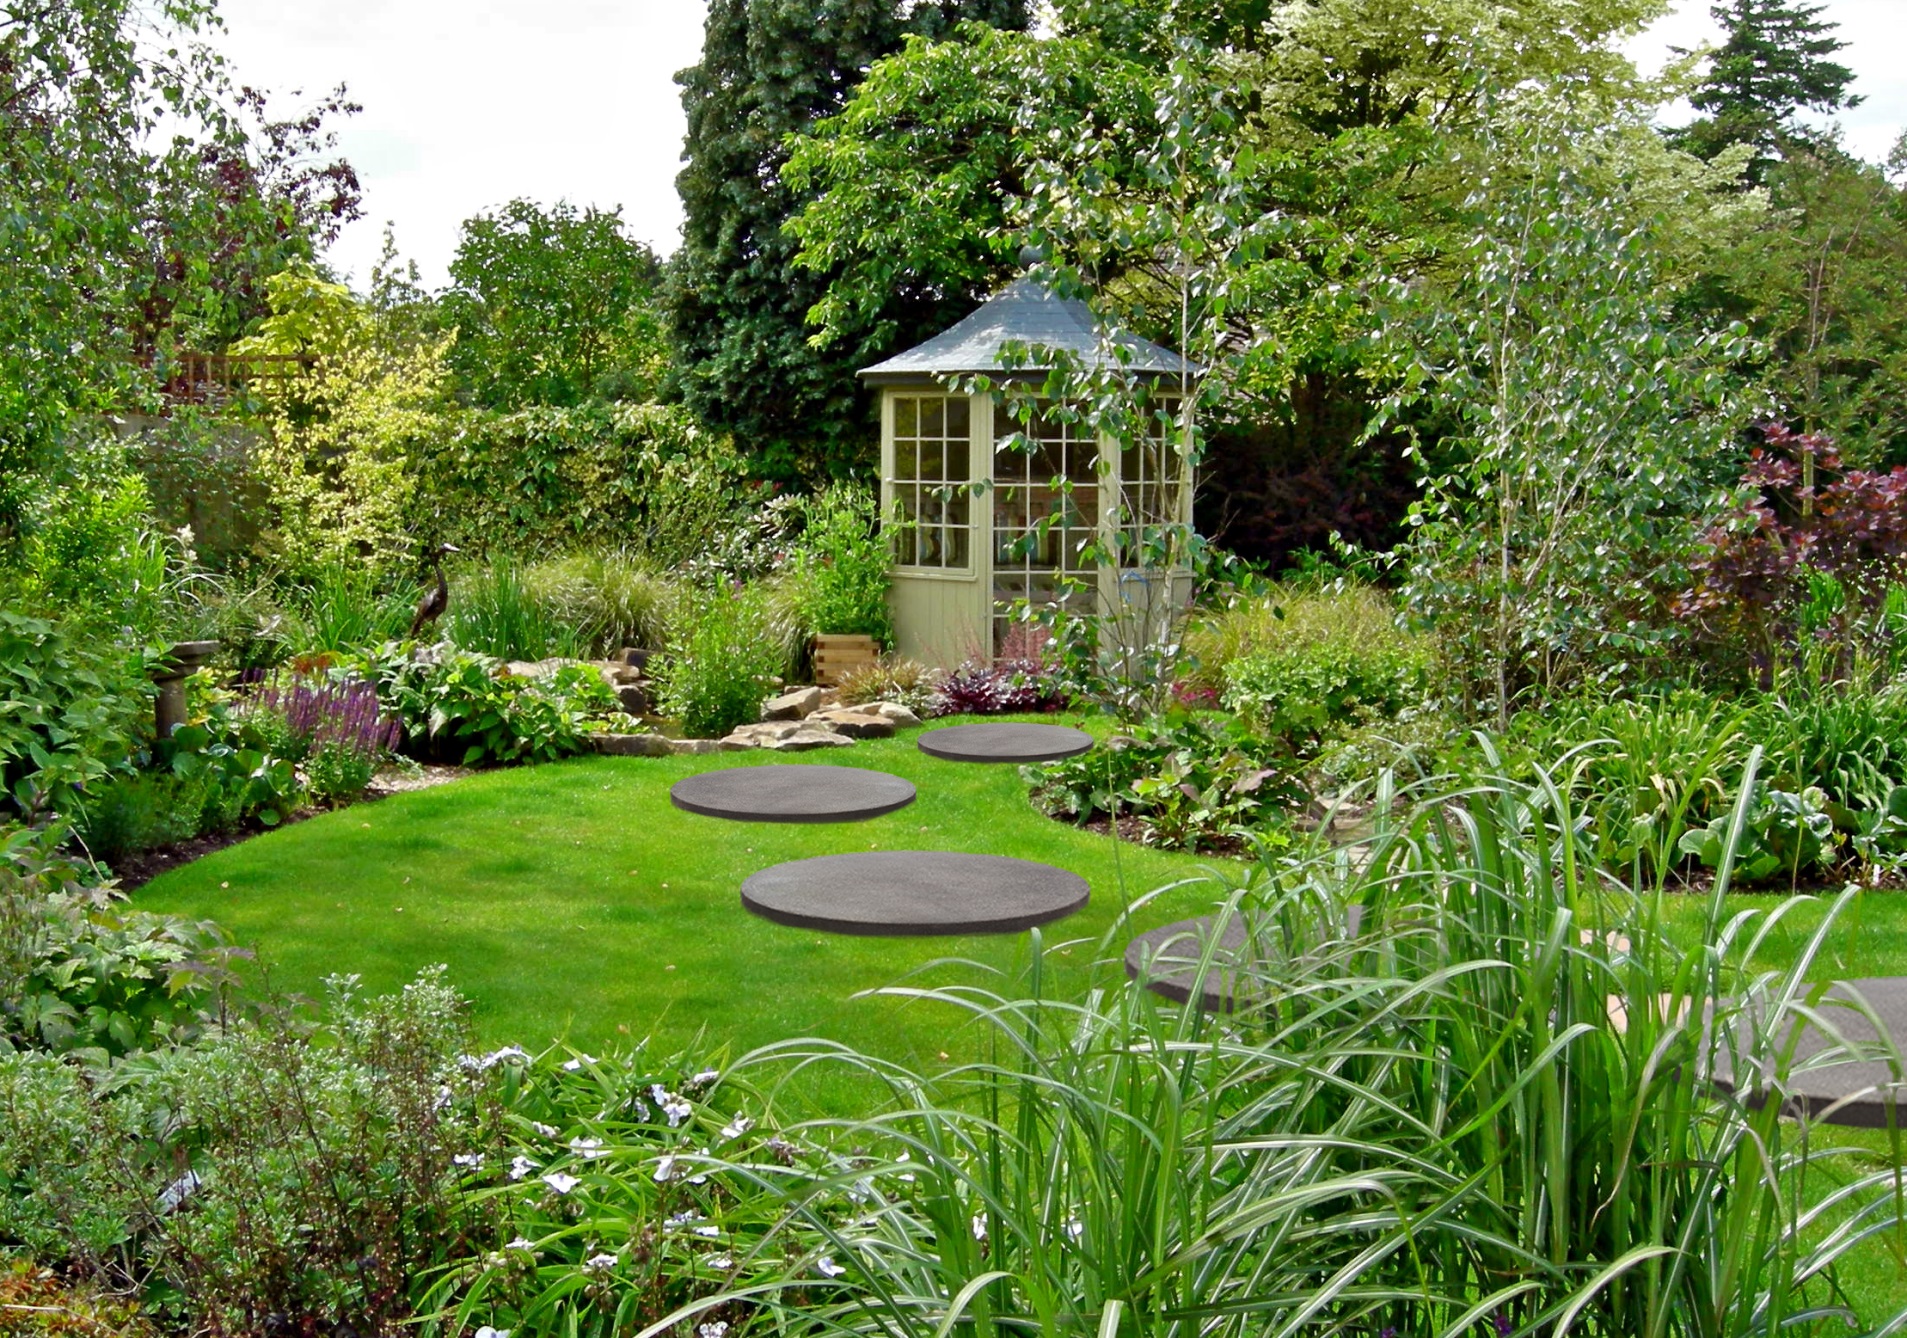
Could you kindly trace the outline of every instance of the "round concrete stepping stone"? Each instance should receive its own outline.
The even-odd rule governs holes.
[[[1217,914],[1177,921],[1134,937],[1123,955],[1127,976],[1163,997],[1178,1003],[1192,1003],[1206,1011],[1231,1011],[1254,1000],[1255,983],[1250,973],[1242,970],[1246,960],[1248,939],[1245,916],[1236,913],[1225,917],[1222,931],[1217,928]],[[1361,929],[1363,906],[1350,906],[1347,915],[1348,934],[1354,937]],[[1211,944],[1214,932],[1219,934],[1215,945]]]
[[[1031,763],[1056,760],[1079,755],[1093,748],[1093,738],[1083,731],[1063,726],[1004,722],[961,725],[933,730],[918,736],[917,745],[922,752],[947,760],[984,763]]]
[[[671,787],[670,798],[675,807],[697,814],[740,821],[788,823],[824,823],[864,820],[897,810],[915,801],[915,785],[891,774],[858,768],[829,766],[771,765],[714,770],[685,778]]]
[[[1876,1128],[1907,1124],[1907,1079],[1896,1078],[1892,1065],[1883,1059],[1835,1062],[1803,1069],[1804,1063],[1841,1044],[1810,1020],[1796,1018],[1791,1025],[1800,1029],[1788,1078],[1784,1114],[1840,1125]],[[1831,985],[1816,1010],[1851,1045],[1872,1045],[1882,1040],[1872,1024],[1851,1003],[1851,991],[1858,992],[1878,1017],[1896,1045],[1907,1047],[1907,977],[1872,977]],[[1775,1036],[1771,1053],[1777,1053],[1788,1037]],[[1724,1085],[1734,1085],[1726,1071],[1716,1075]]]
[[[1129,978],[1175,1003],[1192,1003],[1206,1011],[1230,1011],[1241,1001],[1237,996],[1242,984],[1237,969],[1247,938],[1242,916],[1229,916],[1210,954],[1210,964],[1202,981],[1197,976],[1213,934],[1215,917],[1207,916],[1178,921],[1135,936],[1125,952],[1125,968]]]
[[[780,924],[844,934],[874,936],[922,936],[1017,932],[1062,918],[1086,906],[1090,892],[1085,880],[1068,871],[1029,861],[986,855],[931,851],[893,851],[822,856],[769,867],[748,878],[740,891],[745,909]]]

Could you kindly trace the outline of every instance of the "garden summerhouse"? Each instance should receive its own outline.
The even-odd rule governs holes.
[[[1092,611],[1153,617],[1190,594],[1186,573],[1146,566],[1139,556],[1163,527],[1191,524],[1193,473],[1180,445],[1182,392],[1195,368],[1177,353],[1129,334],[1107,341],[1085,301],[1061,297],[1033,278],[1022,277],[945,332],[859,373],[881,397],[881,498],[896,557],[889,595],[899,652],[935,666],[1021,654],[1028,649],[1012,613],[1020,602],[1094,604]],[[1145,389],[1146,427],[1128,446],[1083,427],[1036,399],[1028,422],[1008,408],[1009,394],[1032,395],[1062,357],[1069,366],[1092,368],[1114,362]],[[958,394],[959,382],[984,375],[993,389]]]

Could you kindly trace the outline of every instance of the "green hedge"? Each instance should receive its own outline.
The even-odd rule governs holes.
[[[657,518],[657,507],[686,485],[699,484],[717,492],[740,477],[740,467],[725,439],[707,438],[678,407],[645,403],[530,408],[506,414],[473,409],[450,418],[443,438],[426,446],[419,459],[418,529],[471,551],[544,551],[590,544],[619,546],[639,539]]]

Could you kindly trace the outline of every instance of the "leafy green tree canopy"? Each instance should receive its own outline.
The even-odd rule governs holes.
[[[825,291],[826,279],[795,264],[799,242],[783,228],[804,201],[780,176],[789,139],[840,109],[869,66],[900,47],[907,32],[943,34],[964,18],[1023,28],[1027,20],[1025,0],[956,0],[906,5],[893,0],[711,0],[701,62],[679,75],[688,123],[684,170],[677,179],[685,213],[684,242],[672,268],[669,304],[681,398],[707,427],[733,433],[764,476],[783,478],[847,472],[868,461],[873,438],[854,379],[854,349],[812,347],[805,317]]]
[[[442,296],[443,319],[458,330],[450,362],[467,396],[485,407],[509,410],[532,404],[570,406],[588,399],[643,399],[655,392],[665,358],[657,296],[661,266],[648,246],[626,234],[619,210],[579,209],[564,201],[546,208],[519,198],[496,211],[465,220],[450,268],[451,286]]]
[[[1846,458],[1860,466],[1907,463],[1907,190],[1896,182],[1907,161],[1907,137],[1892,154],[1892,170],[1853,158],[1831,141],[1788,145],[1782,159],[1769,167],[1765,183],[1773,206],[1756,229],[1720,257],[1698,297],[1723,319],[1742,319],[1765,344],[1768,355],[1763,375],[1781,417],[1805,431],[1830,435]]]
[[[232,88],[222,61],[199,37],[217,23],[212,0],[20,0],[0,7],[0,537],[17,529],[38,473],[55,465],[63,436],[74,416],[142,404],[153,384],[145,366],[176,345],[231,338],[263,307],[262,277],[315,250],[356,209],[356,182],[346,163],[322,160],[331,147],[324,119],[354,110],[339,92],[302,117],[274,122],[260,93]]]
[[[1811,138],[1796,118],[1804,110],[1829,113],[1858,105],[1861,99],[1847,91],[1854,78],[1852,70],[1830,58],[1847,44],[1833,35],[1837,25],[1822,18],[1824,6],[1799,0],[1725,0],[1710,9],[1728,36],[1714,56],[1706,78],[1689,99],[1706,116],[1685,132],[1691,147],[1706,157],[1735,142],[1750,145],[1757,151],[1749,179],[1759,182],[1783,143]]]

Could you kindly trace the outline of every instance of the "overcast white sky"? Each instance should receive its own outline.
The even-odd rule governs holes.
[[[699,57],[703,8],[699,0],[335,0],[318,6],[276,0],[222,0],[228,32],[220,43],[240,80],[286,95],[273,104],[284,114],[303,104],[288,95],[296,88],[313,97],[342,81],[365,110],[342,127],[341,148],[359,170],[365,193],[365,218],[347,229],[331,258],[361,285],[379,248],[383,224],[393,221],[400,252],[419,261],[427,284],[442,285],[462,219],[516,197],[621,208],[632,230],[663,254],[677,246],[680,215],[674,188],[684,126],[674,73]],[[1878,160],[1907,125],[1907,0],[1826,0],[1826,17],[1839,23],[1865,104],[1843,118],[1850,148]],[[1680,0],[1678,12],[1636,46],[1637,59],[1654,67],[1670,45],[1692,46],[1713,36],[1706,0]]]

